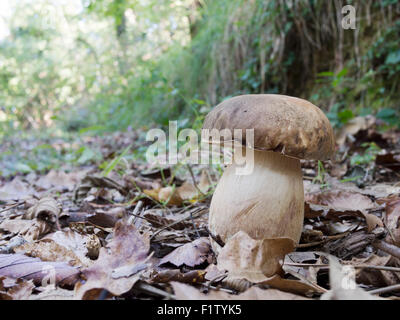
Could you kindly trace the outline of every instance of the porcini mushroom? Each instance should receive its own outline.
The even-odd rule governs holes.
[[[254,151],[254,170],[249,175],[238,175],[236,171],[235,154],[232,163],[225,170],[212,197],[209,216],[209,231],[224,242],[239,231],[244,231],[254,239],[261,239],[281,237],[288,237],[298,243],[301,235],[304,215],[304,192],[300,159],[327,160],[333,155],[335,145],[333,131],[328,119],[318,107],[303,99],[283,95],[269,94],[255,94],[238,96],[225,100],[213,109],[205,118],[203,129],[231,130],[240,129],[244,132],[248,129],[254,129],[254,146],[250,146]],[[249,147],[244,138],[240,142],[245,150]],[[208,142],[212,143],[217,141],[211,141],[208,136]]]

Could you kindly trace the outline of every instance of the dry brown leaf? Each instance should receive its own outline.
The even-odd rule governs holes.
[[[22,233],[22,234],[27,232],[27,231],[35,222],[34,220],[16,219],[5,219],[0,225],[0,230],[16,234]]]
[[[205,194],[207,193],[211,186],[211,183],[207,174],[206,170],[202,170],[202,171],[199,183],[198,182],[197,188],[192,183],[186,182],[181,186],[177,188],[177,192],[178,192],[180,197],[185,201],[190,200],[194,201],[201,197]]]
[[[45,197],[40,199],[36,204],[29,208],[27,212],[24,216],[25,219],[36,219],[52,223],[56,223],[61,212],[62,208],[61,204],[57,202],[54,198],[50,197]]]
[[[372,285],[376,287],[380,287],[392,285],[397,284],[399,280],[400,273],[394,273],[390,271],[379,270],[366,268],[356,268],[356,276],[357,282],[362,283],[368,285]],[[354,258],[350,261],[344,261],[343,264],[348,265],[352,265],[356,266],[359,265],[382,266],[388,266],[390,263],[392,257],[389,255],[384,256],[380,256],[373,254],[366,258]]]
[[[82,179],[86,172],[78,172],[66,173],[63,171],[50,170],[47,175],[40,177],[34,184],[42,189],[47,190],[53,188],[57,191],[63,191],[65,190],[72,191],[77,183]]]
[[[20,177],[15,177],[12,181],[5,184],[4,186],[0,188],[0,201],[19,200],[23,200],[28,198],[36,192],[24,182],[23,181],[22,182]]]
[[[43,220],[34,219],[32,224],[27,230],[20,233],[23,237],[28,242],[37,240],[53,230],[53,226]]]
[[[400,197],[396,196],[392,196],[384,199],[380,199],[376,202],[383,204],[387,204],[385,209],[386,213],[386,217],[385,222],[387,227],[391,233],[387,236],[386,241],[393,243],[393,240],[398,246],[400,243]]]
[[[108,228],[109,227],[114,227],[116,222],[119,220],[124,218],[128,216],[128,215],[125,208],[121,207],[115,207],[106,210],[98,209],[95,210],[94,214],[90,215],[87,220],[91,223],[95,224],[95,225]]]
[[[98,257],[99,252],[101,245],[99,238],[94,234],[81,234],[72,230],[66,231],[58,231],[54,233],[48,235],[43,239],[52,239],[57,243],[73,251],[80,260],[86,261],[88,256],[89,258],[94,259]]]
[[[340,211],[360,211],[365,210],[372,209],[376,207],[372,200],[368,197],[359,193],[353,192],[344,191],[340,190],[341,191],[334,191],[315,193],[309,193],[305,195],[306,202],[313,204],[325,206]]]
[[[156,283],[168,283],[174,281],[185,283],[201,283],[205,282],[205,277],[206,271],[200,270],[192,270],[187,272],[183,272],[178,269],[168,269],[170,270],[165,270],[153,271],[153,274],[151,276],[151,282]]]
[[[24,254],[28,256],[38,258],[44,261],[52,261],[65,262],[73,266],[81,267],[90,265],[88,259],[83,256],[79,257],[71,250],[62,245],[61,245],[50,239],[45,239],[38,241],[34,242],[26,243],[18,247],[14,248],[14,252]]]
[[[151,190],[143,190],[144,193],[152,198],[157,201],[160,202],[165,203],[163,204],[171,206],[175,205],[178,206],[182,205],[183,201],[178,192],[177,193],[177,188],[176,188],[169,186],[164,188]]]
[[[371,209],[376,207],[370,198],[359,193],[343,191],[329,191],[331,192],[317,193],[312,193],[306,194],[305,215],[306,218],[313,218],[323,216],[330,218],[332,217],[337,218],[349,216],[357,216],[362,217],[366,220],[368,232],[370,232],[377,227],[383,227],[383,223],[380,218],[372,214],[367,213],[366,210]]]
[[[37,258],[28,257],[21,254],[0,254],[0,276],[3,276],[17,279],[22,278],[27,280],[32,279],[35,284],[41,284],[42,281],[50,281],[50,283],[54,280],[55,284],[72,286],[78,281],[80,273],[78,269],[63,262],[44,262]]]
[[[75,290],[77,299],[95,299],[99,296],[100,292],[104,289],[117,296],[129,291],[132,287],[139,279],[141,272],[147,268],[146,260],[150,245],[148,235],[141,235],[135,227],[136,226],[126,224],[126,221],[120,221],[116,224],[113,238],[106,248],[101,247],[99,257],[94,264],[83,272],[87,280],[84,284],[77,283]],[[114,271],[124,267],[136,270],[138,272],[127,277],[116,278],[112,276]]]
[[[170,186],[162,188],[156,189],[147,189],[143,190],[144,193],[152,198],[157,201],[162,202],[166,204],[171,206],[175,205],[179,206],[183,204],[184,201],[197,201],[201,197],[207,192],[211,185],[211,184],[205,170],[203,169],[199,184],[198,183],[197,188],[193,183],[187,182],[178,187],[172,187]]]
[[[243,231],[240,231],[231,237],[219,253],[217,260],[217,264],[218,268],[227,270],[232,277],[244,278],[252,282],[264,281],[266,277],[270,277],[281,272],[281,266],[286,254],[293,251],[296,243],[291,239],[287,238],[283,238],[256,240],[253,239]]]
[[[316,293],[323,293],[327,291],[323,288],[305,279],[297,279],[299,280],[291,279],[285,279],[278,275],[269,278],[263,281],[259,282],[259,284],[263,284],[283,291],[307,296]]]
[[[0,300],[24,300],[28,299],[32,292],[35,287],[32,280],[14,279],[8,279],[5,277],[0,277]]]
[[[194,267],[200,265],[205,262],[211,263],[213,258],[210,242],[208,238],[203,237],[197,239],[192,242],[179,247],[161,259],[159,265],[170,263],[178,267],[185,265],[190,267]]]
[[[274,289],[264,289],[253,287],[238,295],[234,295],[221,291],[217,291],[213,290],[206,294],[201,293],[200,291],[192,286],[187,285],[182,283],[174,282],[170,282],[173,288],[176,296],[178,300],[307,300],[307,298]]]

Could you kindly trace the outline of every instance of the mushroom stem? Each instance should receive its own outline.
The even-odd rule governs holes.
[[[214,235],[218,236],[225,242],[238,231],[242,230],[254,239],[260,239],[282,237],[288,237],[298,243],[301,235],[304,215],[304,193],[301,166],[298,159],[288,157],[276,152],[254,150],[254,169],[250,175],[239,175],[235,172],[238,165],[234,162],[227,167],[218,184],[211,202],[209,220],[209,229]]]

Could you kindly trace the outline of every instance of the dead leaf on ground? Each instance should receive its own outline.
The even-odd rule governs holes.
[[[94,234],[81,234],[72,230],[67,231],[58,231],[54,233],[48,235],[43,239],[50,239],[63,246],[73,251],[80,259],[84,260],[88,257],[95,260],[98,256],[101,245],[99,238]]]
[[[213,254],[211,248],[210,242],[208,238],[203,237],[197,239],[190,243],[188,243],[176,249],[160,260],[159,265],[170,263],[178,267],[185,265],[190,267],[194,267],[202,264],[207,261],[208,263],[212,263]]]
[[[32,280],[15,279],[11,279],[4,277],[0,277],[0,300],[25,300],[29,298],[32,292],[35,287]]]
[[[340,210],[347,210],[352,211],[365,210],[372,209],[376,207],[372,200],[368,197],[359,193],[345,191],[339,190],[341,191],[334,191],[314,193],[306,193],[305,198],[306,202],[313,204],[319,205],[326,206],[333,209]]]
[[[56,284],[71,286],[75,284],[78,280],[80,273],[78,269],[63,262],[48,262],[42,261],[38,258],[28,257],[22,254],[0,254],[0,276],[3,276],[17,279],[20,278],[29,280],[32,279],[35,284],[39,284],[43,281],[50,281],[54,280]]]
[[[0,201],[4,201],[4,202],[12,200],[23,200],[31,197],[35,192],[33,188],[31,187],[26,183],[22,181],[20,177],[15,177],[11,182],[7,182],[5,185],[0,188]]]
[[[362,283],[366,285],[371,285],[376,287],[380,287],[393,285],[399,282],[399,277],[394,273],[390,271],[381,270],[366,268],[356,268],[355,273],[357,282]],[[389,255],[384,256],[380,256],[373,254],[366,258],[354,258],[349,261],[343,261],[343,265],[360,266],[358,265],[381,266],[388,266],[390,261],[392,257]],[[400,273],[397,274],[400,276]]]
[[[139,279],[141,272],[147,268],[146,260],[150,246],[148,235],[141,235],[134,225],[127,225],[125,221],[120,221],[116,224],[113,238],[106,248],[101,247],[99,257],[91,267],[82,271],[87,280],[84,284],[78,283],[75,288],[75,294],[78,299],[96,299],[104,288],[112,294],[118,296],[130,290]],[[129,276],[117,278],[113,277],[113,271],[119,268],[123,268],[128,267],[135,272]]]
[[[34,220],[30,220],[22,219],[16,218],[18,219],[7,219],[3,221],[0,224],[0,230],[8,232],[15,234],[24,233],[34,224]]]
[[[83,257],[79,257],[71,250],[62,245],[61,245],[50,239],[44,239],[34,242],[26,243],[18,247],[14,248],[14,252],[24,254],[28,256],[38,258],[44,261],[52,261],[65,262],[73,266],[81,267],[84,266],[88,266],[89,262],[87,258]]]
[[[156,283],[168,283],[172,281],[180,282],[185,283],[201,283],[205,282],[205,277],[206,271],[200,270],[192,270],[187,272],[183,272],[178,269],[170,269],[166,270],[154,270],[151,276],[151,282]]]
[[[160,189],[148,190],[143,190],[144,193],[154,199],[155,201],[164,203],[165,205],[174,206],[174,205],[178,206],[182,205],[183,201],[183,200],[180,196],[177,190],[177,188],[169,186]]]
[[[223,269],[228,271],[230,275],[240,278],[244,278],[252,282],[258,282],[274,275],[282,272],[282,263],[286,254],[293,251],[295,247],[295,243],[292,239],[286,238],[267,239],[259,240],[252,239],[249,235],[242,231],[239,231],[227,241],[225,245],[221,250],[217,259],[217,265],[219,269]]]
[[[51,223],[56,223],[61,212],[62,208],[61,204],[51,197],[44,197],[38,201],[38,202],[28,209],[26,213],[23,217],[26,219],[36,219],[44,221]]]
[[[61,192],[65,190],[72,191],[77,183],[82,179],[86,172],[76,172],[66,173],[63,171],[50,170],[46,175],[41,177],[35,182],[35,186],[39,187],[44,190],[48,190],[53,188],[57,191]]]
[[[376,200],[379,203],[387,205],[385,209],[386,213],[385,222],[387,227],[391,233],[387,236],[386,240],[391,243],[395,242],[395,244],[400,244],[400,197],[396,196],[385,198]]]

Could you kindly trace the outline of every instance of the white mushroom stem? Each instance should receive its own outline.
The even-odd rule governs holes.
[[[209,228],[213,235],[218,236],[225,242],[239,230],[244,231],[255,239],[282,237],[288,237],[298,243],[301,235],[304,215],[304,192],[300,160],[293,158],[287,157],[279,153],[264,151],[254,151],[254,169],[250,175],[238,175],[236,171],[238,165],[234,163],[228,166],[220,180],[213,196],[210,208],[209,223]]]

